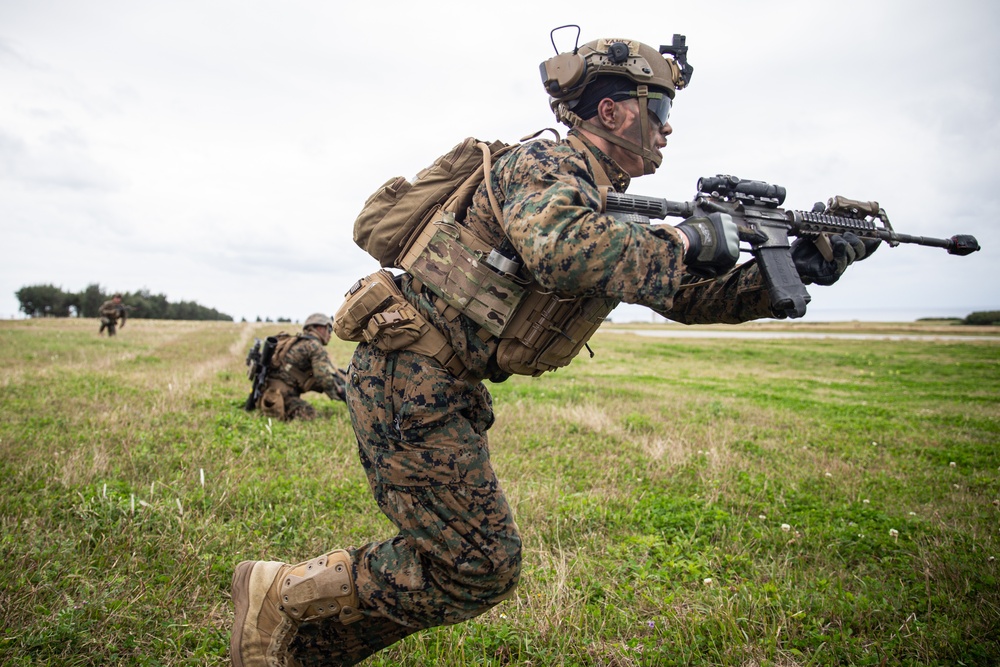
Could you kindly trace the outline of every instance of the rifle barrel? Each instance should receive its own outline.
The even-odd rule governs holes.
[[[789,229],[789,235],[815,235],[823,233],[842,233],[850,231],[864,238],[882,240],[893,246],[903,243],[943,248],[951,254],[964,255],[981,249],[973,236],[960,235],[947,239],[911,235],[896,232],[888,226],[878,226],[875,221],[868,219],[858,219],[812,211],[784,211]],[[604,212],[615,214],[626,214],[618,217],[631,221],[644,223],[651,219],[663,220],[669,216],[686,218],[694,215],[699,202],[679,202],[655,197],[607,192]],[[737,213],[714,203],[711,199],[700,199],[703,209]],[[776,212],[780,220],[782,212],[771,209],[764,218],[774,222]],[[750,211],[761,210],[755,207],[739,208],[748,218],[755,217]],[[742,240],[754,240],[752,235]]]

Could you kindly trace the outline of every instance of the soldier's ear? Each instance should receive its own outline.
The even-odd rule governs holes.
[[[617,103],[609,98],[605,98],[598,102],[596,119],[602,125],[609,130],[616,129],[620,121],[620,116]]]

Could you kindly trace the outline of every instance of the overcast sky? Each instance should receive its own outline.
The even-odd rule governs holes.
[[[313,311],[335,312],[350,284],[378,267],[352,240],[352,223],[368,195],[392,175],[410,176],[466,136],[511,142],[540,128],[556,126],[539,79],[538,64],[554,53],[549,33],[556,25],[580,24],[583,42],[600,37],[631,37],[655,46],[686,33],[695,75],[689,88],[680,92],[670,120],[674,129],[659,173],[633,181],[630,192],[687,201],[699,176],[725,173],[784,185],[789,208],[806,208],[835,194],[881,202],[898,232],[928,236],[974,233],[985,250],[963,258],[920,246],[884,247],[831,288],[814,287],[808,320],[839,319],[845,313],[937,312],[958,315],[1000,307],[1000,103],[1000,3],[984,0],[645,2],[472,2],[189,0],[0,0],[0,319],[18,313],[17,288],[47,282],[75,292],[97,282],[108,291],[148,289],[173,301],[192,300],[239,318],[288,317],[300,321]],[[622,307],[615,319],[649,319],[648,310]],[[559,50],[571,49],[575,30],[556,33]]]

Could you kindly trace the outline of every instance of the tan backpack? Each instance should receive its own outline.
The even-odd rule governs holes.
[[[390,179],[368,198],[354,225],[354,239],[356,244],[377,259],[382,267],[399,267],[399,261],[419,232],[438,209],[442,208],[463,215],[477,187],[488,173],[494,159],[513,146],[497,141],[489,144],[470,137],[457,144],[452,150],[438,158],[411,181],[401,175]]]
[[[285,356],[293,344],[299,339],[299,335],[293,335],[286,332],[279,332],[275,337],[277,341],[271,360],[270,367],[273,369],[280,369],[284,363]]]
[[[311,367],[307,373],[285,362],[288,353],[294,344],[303,339],[303,333],[291,334],[284,332],[280,332],[275,337],[278,341],[271,359],[270,368],[285,373],[297,383],[299,391],[304,393],[311,390],[315,383],[314,375]]]

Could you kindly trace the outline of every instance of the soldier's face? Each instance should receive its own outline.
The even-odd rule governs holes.
[[[636,99],[631,99],[616,103],[620,108],[622,116],[622,122],[613,133],[635,144],[650,147],[658,156],[662,148],[666,146],[666,137],[673,132],[669,122],[661,124],[657,116],[647,111],[649,119],[647,137],[643,140],[640,118],[640,102]],[[643,161],[641,156],[617,147],[619,155],[612,155],[616,162],[632,177],[638,177],[644,175]]]
[[[331,339],[332,333],[332,326],[327,326],[325,327],[314,327],[314,328],[321,343],[325,346],[328,344]]]

